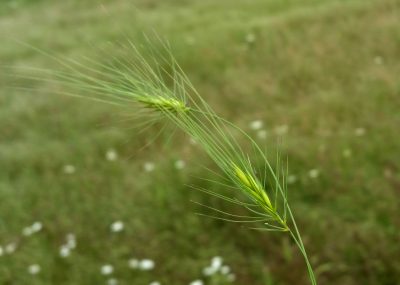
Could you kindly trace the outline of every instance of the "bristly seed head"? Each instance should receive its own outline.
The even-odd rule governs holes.
[[[160,96],[154,96],[152,97],[143,97],[138,99],[139,102],[145,104],[147,108],[151,108],[156,109],[160,111],[168,111],[172,112],[181,113],[188,112],[190,109],[185,103],[176,99],[172,98],[167,98]]]
[[[268,196],[258,179],[254,177],[253,176],[252,174],[246,171],[246,172],[241,169],[235,164],[233,162],[233,168],[236,176],[241,184],[248,190],[250,190],[250,194],[257,195],[258,198],[264,200],[269,208],[273,211],[273,209],[272,205]]]

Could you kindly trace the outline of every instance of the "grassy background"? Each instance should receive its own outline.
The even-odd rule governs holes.
[[[307,247],[321,284],[400,284],[399,140],[400,109],[400,2],[390,0],[361,1],[279,0],[230,0],[110,1],[102,6],[96,1],[2,0],[0,4],[0,62],[2,66],[28,66],[51,68],[54,61],[12,40],[16,39],[67,57],[91,53],[97,48],[153,29],[170,40],[175,55],[199,91],[219,113],[246,129],[252,120],[262,119],[269,136],[260,143],[273,149],[278,139],[275,129],[286,125],[289,131],[283,135],[283,153],[289,156],[290,172],[298,178],[290,187],[291,202],[299,221]],[[125,113],[115,107],[52,94],[48,91],[58,87],[48,83],[17,80],[7,75],[8,69],[2,67],[0,83],[0,247],[14,242],[18,246],[14,253],[0,255],[0,284],[105,284],[108,277],[100,275],[100,266],[113,263],[119,284],[147,284],[155,279],[165,284],[184,284],[201,277],[201,271],[215,254],[223,257],[236,275],[235,284],[308,284],[303,260],[288,237],[251,231],[241,226],[197,216],[198,207],[189,201],[194,200],[237,213],[243,211],[190,189],[187,185],[201,185],[220,192],[220,188],[197,178],[213,176],[201,166],[214,167],[208,158],[179,133],[167,144],[159,142],[141,150],[150,136],[139,133]],[[126,262],[133,257],[154,259],[157,268],[150,272],[131,271]],[[67,259],[60,258],[57,251],[69,232],[77,236],[77,247]],[[21,235],[21,229],[39,220],[45,225],[42,231],[28,238]],[[110,233],[109,225],[117,219],[125,223],[124,232]],[[35,276],[28,274],[27,266],[38,263],[43,270]],[[110,148],[118,153],[117,161],[107,161],[104,156]],[[142,168],[145,162],[155,162],[155,170],[149,174]],[[72,174],[63,173],[64,165],[73,165],[77,170]],[[181,158],[187,167],[178,171],[173,164]],[[319,169],[320,176],[312,180],[309,175],[310,169]],[[203,279],[208,284],[227,284],[224,280]],[[31,91],[16,90],[12,85],[23,85]]]

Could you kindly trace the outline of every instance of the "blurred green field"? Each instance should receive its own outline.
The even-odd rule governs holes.
[[[4,0],[0,2],[0,238],[0,284],[111,284],[148,284],[156,280],[163,284],[187,284],[200,278],[208,285],[237,284],[308,284],[304,261],[287,235],[251,231],[244,226],[195,215],[203,210],[190,201],[196,201],[235,213],[244,213],[242,209],[191,189],[189,185],[198,185],[222,192],[222,187],[201,179],[214,177],[205,167],[216,169],[208,157],[179,132],[165,144],[168,132],[147,148],[142,148],[158,132],[140,133],[126,111],[108,105],[50,93],[58,88],[56,84],[18,79],[10,76],[9,67],[22,66],[53,68],[54,61],[15,40],[67,57],[89,54],[108,43],[140,38],[141,33],[155,31],[170,41],[175,56],[197,89],[218,113],[247,130],[273,154],[278,141],[284,156],[289,156],[290,198],[320,284],[380,284],[391,285],[400,284],[400,162],[400,2],[393,0],[293,0],[215,1],[176,0],[172,1],[138,0],[94,1]],[[204,278],[202,271],[214,256],[221,256],[236,277],[234,281],[222,276]],[[128,261],[133,258],[154,260],[156,267],[148,272],[129,268]],[[76,237],[76,246],[67,258],[60,256],[60,248],[72,232]],[[22,230],[37,221],[44,227],[38,232],[26,237]],[[111,232],[110,225],[121,220],[125,228],[120,232]],[[103,275],[100,268],[107,264],[114,266],[114,273]],[[250,125],[260,119],[264,126],[255,132]],[[15,85],[27,87],[28,91],[17,89]]]

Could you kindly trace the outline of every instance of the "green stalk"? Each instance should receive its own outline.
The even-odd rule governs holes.
[[[314,272],[313,270],[310,262],[299,231],[295,220],[291,210],[289,206],[288,206],[287,210],[288,210],[289,215],[294,227],[295,231],[295,233],[290,229],[289,228],[289,232],[291,236],[300,250],[304,258],[307,268],[310,280],[312,285],[316,285],[317,283]]]

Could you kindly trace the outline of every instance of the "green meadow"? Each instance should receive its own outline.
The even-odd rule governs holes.
[[[398,285],[400,281],[400,3],[396,0],[230,0],[112,1],[84,0],[57,1],[43,0],[1,0],[0,8],[0,284],[19,285],[62,284],[160,284],[223,285],[227,284],[304,285],[309,283],[304,260],[289,235],[251,230],[247,224],[224,221],[210,217],[219,215],[202,204],[237,215],[246,215],[245,209],[194,189],[200,187],[219,193],[228,193],[218,168],[199,146],[178,130],[157,123],[147,128],[144,119],[132,109],[63,95],[63,85],[52,81],[28,78],[40,74],[29,68],[56,69],[60,65],[50,54],[60,58],[92,57],[99,63],[115,59],[130,61],[129,49],[117,47],[131,41],[139,46],[145,43],[143,34],[156,33],[169,42],[173,54],[197,90],[219,115],[244,129],[254,138],[273,160],[278,148],[288,165],[289,198],[319,284],[363,285]],[[207,274],[207,269],[219,267],[217,274]]]

